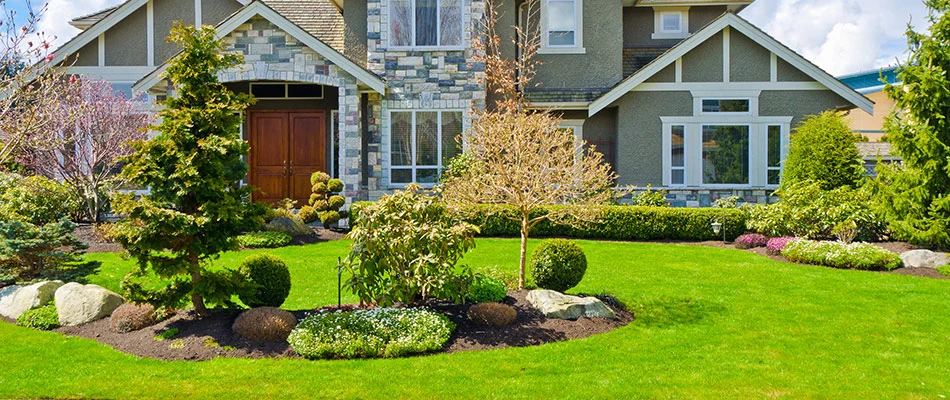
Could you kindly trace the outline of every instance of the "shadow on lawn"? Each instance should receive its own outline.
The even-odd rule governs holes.
[[[678,325],[685,325],[698,324],[708,317],[724,313],[726,308],[720,305],[703,300],[690,298],[660,298],[644,303],[635,304],[631,308],[637,318],[634,324],[652,328],[666,328]]]
[[[60,280],[64,282],[75,282],[83,284],[88,284],[88,276],[98,273],[102,263],[98,261],[83,261],[85,262],[71,263],[63,266],[55,270],[44,272],[41,277],[42,280]]]

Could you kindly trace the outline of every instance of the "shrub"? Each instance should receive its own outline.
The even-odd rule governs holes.
[[[481,275],[493,278],[503,282],[507,289],[517,289],[518,286],[519,276],[518,272],[514,270],[504,269],[496,265],[491,267],[483,268],[480,272]]]
[[[295,351],[302,356],[309,359],[397,357],[423,352],[439,350],[450,338],[455,327],[445,316],[423,309],[402,309],[379,308],[370,310],[360,310],[344,312],[320,312],[305,319],[291,332],[288,341]]]
[[[70,234],[77,228],[75,224],[64,218],[58,222],[50,223],[40,226],[18,220],[0,221],[0,274],[12,275],[21,280],[30,280],[41,276],[54,274],[64,268],[81,262],[80,252],[87,248]]]
[[[312,193],[309,200],[309,204],[312,205],[318,216],[314,220],[319,219],[326,229],[340,220],[340,215],[339,210],[345,203],[345,199],[337,194],[345,187],[339,179],[333,179],[327,174],[323,172],[315,172],[311,176]]]
[[[722,234],[715,234],[710,227],[711,222],[720,222],[725,214],[725,227],[727,239],[732,240],[746,232],[748,213],[743,209],[682,208],[623,206],[603,206],[600,217],[591,223],[583,223],[576,221],[563,225],[553,223],[543,219],[532,231],[533,237],[568,237],[582,239],[596,239],[630,241],[674,240],[681,241],[699,241],[722,240]],[[510,220],[519,213],[514,207],[503,205],[479,205],[472,211],[466,213],[466,222],[479,227],[479,236],[494,237],[520,237],[520,223]],[[368,201],[351,204],[350,225],[356,227],[362,223],[359,210],[374,205]],[[566,206],[547,206],[539,209],[531,214],[532,218],[538,217],[550,209],[561,208]],[[499,210],[503,215],[492,212]]]
[[[47,305],[27,311],[19,316],[16,320],[16,325],[43,330],[51,330],[60,327],[59,323],[57,310],[54,303],[51,303]]]
[[[856,237],[860,240],[870,241],[879,239],[886,234],[886,227],[882,218],[872,210],[872,199],[869,190],[863,188],[855,190],[845,187],[824,191],[817,182],[803,182],[794,184],[775,192],[783,200],[778,203],[751,207],[749,219],[747,223],[749,229],[771,237],[792,236],[810,239],[835,239],[835,227],[844,222],[853,223],[856,228]]]
[[[169,339],[176,336],[179,332],[179,328],[170,328],[160,333],[153,338],[156,341],[161,341]]]
[[[298,218],[300,218],[303,222],[308,224],[317,221],[319,218],[317,211],[310,205],[301,207],[297,214]]]
[[[767,243],[766,247],[769,253],[775,255],[781,254],[782,250],[786,247],[788,243],[797,239],[794,237],[785,236],[787,237],[770,238]]]
[[[388,306],[398,302],[409,304],[426,301],[433,298],[461,302],[465,299],[466,287],[471,282],[471,273],[467,267],[456,265],[463,255],[475,245],[474,238],[477,228],[463,222],[449,211],[437,198],[424,194],[418,186],[412,185],[405,190],[383,198],[374,205],[361,209],[361,223],[348,235],[354,242],[344,264],[353,276],[345,284],[364,304],[374,302],[382,306]]]
[[[507,295],[507,288],[505,282],[493,277],[482,275],[477,275],[469,288],[466,298],[469,302],[476,303],[480,303],[501,302]]]
[[[278,307],[283,303],[289,294],[291,286],[291,278],[288,267],[279,257],[267,254],[259,254],[248,257],[243,261],[238,270],[254,287],[253,291],[240,294],[240,298],[243,303],[251,307],[259,307],[263,306]]]
[[[766,246],[769,239],[763,235],[759,234],[745,234],[738,237],[735,241],[735,246],[740,249],[747,249]]]
[[[856,243],[846,244],[839,242],[800,240],[790,241],[782,251],[782,255],[794,262],[826,266],[835,268],[867,270],[892,270],[902,266],[902,261],[897,254],[866,243]]]
[[[39,176],[31,176],[18,181],[16,185],[6,188],[0,196],[0,219],[18,219],[36,225],[44,225],[58,221],[64,218],[77,219],[83,212],[83,206],[80,199],[71,188],[47,178]]]
[[[535,283],[541,288],[563,292],[577,285],[583,278],[587,268],[587,259],[581,247],[572,241],[560,239],[551,239],[543,242],[534,249],[531,265],[532,275]]]
[[[937,270],[942,274],[946,276],[950,276],[950,265],[948,265],[946,266],[938,267]]]
[[[297,324],[297,320],[290,312],[272,307],[261,307],[246,311],[239,315],[232,326],[232,330],[237,334],[251,341],[264,342],[285,342],[291,332]]]
[[[861,158],[855,145],[856,137],[841,113],[827,111],[818,115],[810,116],[797,127],[791,136],[789,153],[783,170],[782,188],[804,182],[815,182],[822,190],[830,190],[845,186],[856,187],[864,178],[865,172]]]
[[[654,191],[652,187],[648,185],[647,190],[639,192],[634,195],[631,200],[632,204],[636,206],[657,207],[667,207],[667,192],[663,190]]]
[[[147,304],[125,303],[118,307],[112,314],[110,318],[110,329],[115,332],[121,333],[125,333],[139,330],[157,323],[158,319],[156,316],[154,306]]]
[[[515,309],[508,305],[495,302],[484,303],[472,305],[469,309],[467,314],[469,319],[477,324],[499,327],[510,325],[517,317],[517,313]]]
[[[266,231],[264,232],[253,232],[241,235],[237,237],[237,240],[240,245],[245,248],[276,248],[286,246],[292,240],[292,236],[283,232]]]

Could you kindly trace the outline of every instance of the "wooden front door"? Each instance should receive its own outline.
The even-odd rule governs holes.
[[[298,201],[297,207],[306,205],[311,192],[310,177],[313,172],[325,170],[326,111],[309,111],[305,112],[287,111],[251,111],[250,116],[250,184],[258,189],[254,193],[254,200],[271,204],[288,197]]]

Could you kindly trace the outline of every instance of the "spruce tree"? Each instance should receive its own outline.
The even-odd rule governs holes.
[[[117,239],[137,262],[138,268],[126,277],[123,286],[133,300],[147,302],[161,308],[178,308],[190,300],[199,316],[207,315],[207,303],[230,305],[231,297],[242,289],[243,281],[234,271],[211,268],[211,262],[223,251],[238,249],[235,237],[244,231],[257,228],[263,223],[264,206],[250,203],[250,188],[239,185],[247,172],[247,165],[242,158],[248,154],[248,145],[240,136],[240,114],[252,101],[248,95],[231,92],[217,80],[217,73],[242,61],[241,55],[223,53],[223,44],[215,38],[215,29],[209,26],[199,29],[178,23],[172,30],[168,40],[179,45],[184,51],[170,62],[165,75],[178,92],[164,103],[164,108],[159,112],[160,124],[155,128],[160,134],[149,140],[134,144],[134,153],[126,158],[123,173],[130,182],[149,189],[149,193],[137,199],[130,195],[116,196],[115,209],[128,217],[118,226]]]

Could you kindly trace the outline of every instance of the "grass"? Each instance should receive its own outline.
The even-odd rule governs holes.
[[[586,278],[573,292],[611,292],[638,314],[637,322],[615,331],[581,340],[532,347],[384,360],[329,361],[216,359],[208,362],[167,362],[137,358],[87,340],[0,323],[0,397],[189,398],[758,398],[770,397],[885,398],[937,398],[950,395],[950,312],[950,282],[909,276],[786,264],[741,251],[696,246],[599,242],[581,242],[590,260]],[[288,261],[294,284],[285,308],[297,310],[336,302],[336,257],[347,254],[347,242],[335,242],[268,251]],[[483,238],[465,260],[471,265],[516,268],[518,241]],[[130,264],[114,255],[94,255],[103,267],[89,281],[115,289]],[[251,251],[224,255],[218,263],[235,266]]]

